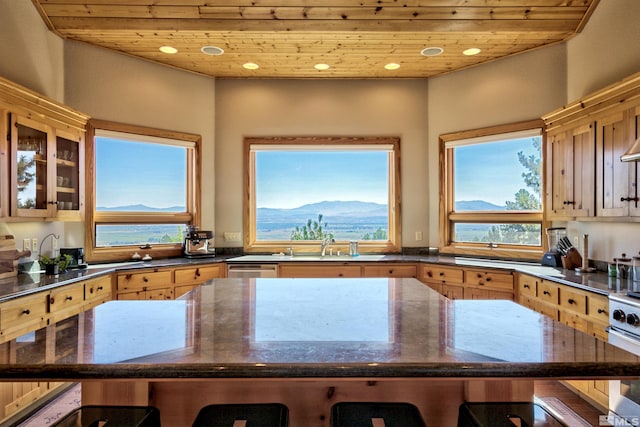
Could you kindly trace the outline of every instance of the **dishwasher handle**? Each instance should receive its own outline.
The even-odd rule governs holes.
[[[277,264],[228,264],[227,269],[227,278],[266,277],[277,277],[278,269]]]

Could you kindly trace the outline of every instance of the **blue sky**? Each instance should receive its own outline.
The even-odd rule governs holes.
[[[256,167],[257,197],[256,204],[258,208],[294,208],[307,204],[323,201],[349,201],[353,200],[386,204],[388,200],[388,154],[384,152],[353,152],[301,151],[283,152],[261,151],[256,154],[257,158]]]
[[[161,208],[172,206],[185,206],[186,182],[186,148],[164,145],[122,141],[109,138],[96,138],[96,168],[98,172],[96,190],[97,206],[108,207],[142,204],[150,207]],[[147,170],[145,174],[137,173],[142,169]]]
[[[506,141],[499,143],[469,145],[456,148],[455,165],[456,176],[455,180],[457,184],[455,197],[455,201],[484,200],[503,207],[506,200],[514,200],[514,195],[520,188],[526,188],[521,174],[527,170],[519,163],[517,153],[522,150],[526,155],[533,154],[534,150],[530,138],[522,138],[522,139]]]

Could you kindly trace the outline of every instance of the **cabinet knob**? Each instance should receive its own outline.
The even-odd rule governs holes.
[[[99,291],[104,289],[103,286],[100,286],[96,289]]]
[[[427,274],[428,277],[433,277],[433,273],[432,271],[428,271]]]
[[[528,284],[524,284],[523,287],[527,289],[531,288],[530,287]]]
[[[195,272],[195,276],[198,277],[200,277],[201,273],[200,275],[200,272],[198,267]]]
[[[545,290],[543,292],[544,295],[550,295],[549,291]]]
[[[568,300],[569,305],[570,304],[575,304],[576,302],[574,299],[570,298]]]
[[[28,309],[26,309],[22,311],[22,314],[28,315],[30,314],[30,310]]]
[[[67,301],[71,301],[73,298],[72,296],[68,296],[64,299]]]
[[[446,274],[444,272],[440,272],[439,274],[440,276],[444,276]]]
[[[146,276],[142,279],[144,283],[145,281],[145,283],[149,281],[147,277]]]
[[[600,307],[597,311],[598,314],[605,314],[606,312],[607,311],[601,308]]]

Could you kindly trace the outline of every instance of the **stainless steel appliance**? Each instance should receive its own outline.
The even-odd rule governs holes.
[[[229,263],[227,266],[227,278],[273,278],[278,277],[278,264],[237,264]]]
[[[625,293],[609,295],[609,343],[621,348],[640,357],[640,292],[630,290]],[[621,425],[640,426],[640,380],[623,379],[609,381],[609,400],[610,418],[615,418],[613,425]],[[628,424],[623,424],[623,420]]]
[[[60,255],[69,255],[71,258],[68,268],[72,269],[87,268],[88,265],[85,263],[84,256],[84,248],[60,248]]]
[[[189,226],[185,233],[183,247],[183,257],[190,258],[215,257],[215,247],[213,242],[214,234],[212,231],[208,231],[198,230],[198,226]]]

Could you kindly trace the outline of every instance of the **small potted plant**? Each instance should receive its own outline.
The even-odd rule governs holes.
[[[45,269],[45,274],[49,276],[57,276],[61,273],[66,272],[68,266],[72,260],[71,256],[67,254],[61,255],[52,258],[45,255],[40,256],[39,260],[40,266]]]

